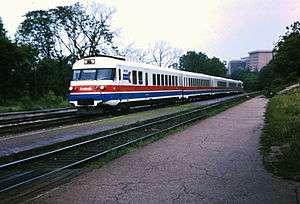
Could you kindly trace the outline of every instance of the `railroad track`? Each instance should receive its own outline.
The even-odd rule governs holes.
[[[68,123],[81,121],[89,118],[92,115],[84,114],[86,115],[78,114],[77,109],[71,108],[62,108],[60,109],[54,109],[35,111],[22,112],[6,113],[0,113],[0,134],[15,133],[20,132],[52,126]]]
[[[244,100],[248,97],[245,95],[238,98],[231,99],[227,101],[219,102],[215,104],[183,112],[161,117],[147,121],[141,124],[121,129],[118,129],[111,133],[107,134],[98,134],[87,137],[79,142],[67,145],[63,147],[8,163],[0,164],[0,202],[14,202],[22,197],[46,186],[58,181],[63,175],[67,176],[78,173],[77,167],[87,162],[90,162],[111,152],[125,147],[154,136],[160,134],[164,133],[172,129],[189,124],[205,117],[212,111],[219,107],[232,104],[234,102]]]

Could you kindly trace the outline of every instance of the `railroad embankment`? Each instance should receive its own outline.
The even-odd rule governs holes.
[[[264,157],[264,163],[267,169],[274,174],[281,177],[300,181],[300,90],[299,88],[271,98],[268,104],[265,116],[266,116],[266,122],[261,139],[261,151]]]

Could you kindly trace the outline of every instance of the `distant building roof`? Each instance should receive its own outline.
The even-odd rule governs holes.
[[[249,52],[249,54],[262,53],[272,53],[272,50],[255,50],[257,51],[253,51]]]

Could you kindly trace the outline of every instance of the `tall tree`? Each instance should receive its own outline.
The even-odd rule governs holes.
[[[159,66],[169,67],[179,62],[179,59],[182,54],[182,52],[180,49],[171,47],[167,42],[163,41],[158,41],[153,45],[151,46],[149,50],[150,58],[150,63],[155,64]]]
[[[207,55],[201,52],[198,53],[194,51],[188,51],[188,52],[180,57],[180,63],[179,65],[180,69],[187,71],[201,73],[208,74],[216,76],[222,76],[222,77],[226,76],[226,69],[224,63],[222,63],[219,59],[214,57],[210,59]]]
[[[25,19],[21,24],[16,35],[17,42],[22,43],[29,44],[39,50],[41,59],[62,59],[64,55],[70,56],[74,60],[87,56],[92,56],[98,54],[106,54],[116,49],[113,43],[113,39],[117,32],[111,30],[111,19],[114,12],[112,9],[103,6],[93,7],[98,9],[89,11],[78,3],[71,6],[65,6],[59,7],[45,11],[42,10],[29,12],[25,15]]]
[[[7,32],[4,28],[3,21],[2,23],[2,19],[0,16],[0,38],[6,38],[6,34]]]
[[[273,50],[274,56],[270,63],[261,70],[259,76],[259,82],[262,88],[267,87],[274,87],[270,89],[272,89],[280,86],[284,86],[287,84],[292,83],[300,79],[300,22],[296,22],[290,26],[286,28],[287,30],[285,34],[280,39],[277,43]]]

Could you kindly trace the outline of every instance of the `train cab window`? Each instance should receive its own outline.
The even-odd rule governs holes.
[[[156,74],[154,74],[153,73],[152,78],[153,85],[156,85]]]
[[[164,75],[162,73],[161,78],[161,85],[164,86],[165,85],[164,82]]]
[[[80,72],[82,71],[78,70],[74,70],[73,73],[73,80],[79,80],[80,76]]]
[[[137,84],[137,72],[138,71],[134,70],[132,72],[132,82],[133,84]]]
[[[142,71],[138,71],[138,84],[141,85],[143,84],[143,75]]]
[[[157,85],[160,85],[160,74],[157,74]]]
[[[165,75],[165,85],[168,86],[169,85],[168,82],[168,75]]]
[[[148,86],[148,73],[145,73],[145,85]]]
[[[108,68],[100,68],[102,69],[97,69],[96,78],[96,80],[114,80],[116,76],[116,69]],[[95,80],[95,76],[94,75],[94,74],[87,76],[88,75],[84,76],[84,78],[82,75],[84,73],[81,73],[81,78],[82,78],[82,76],[84,79],[80,79],[81,80],[89,80],[93,78],[94,78],[93,80]]]

